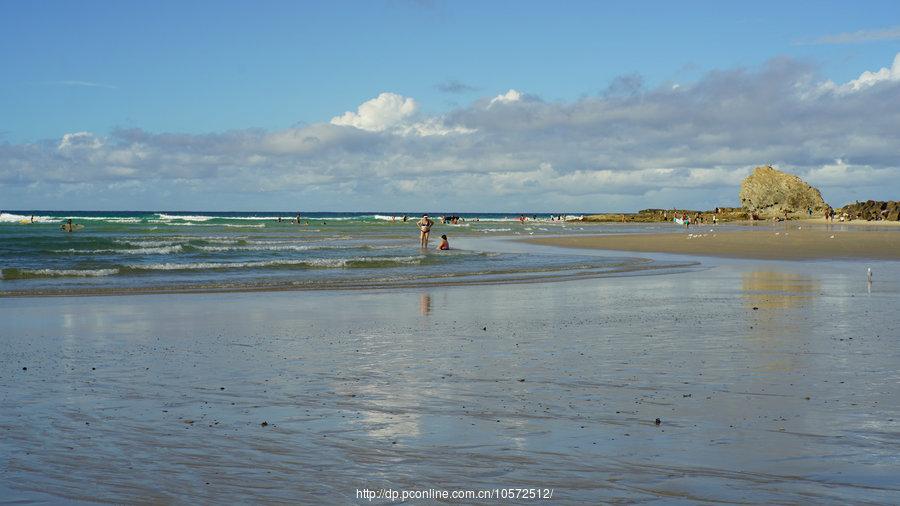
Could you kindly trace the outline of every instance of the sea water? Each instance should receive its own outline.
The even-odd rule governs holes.
[[[396,213],[302,213],[298,223],[295,213],[187,212],[123,212],[93,211],[73,212],[13,211],[0,213],[0,294],[79,293],[102,293],[173,290],[231,290],[386,286],[401,284],[505,281],[568,274],[585,275],[647,268],[646,261],[622,257],[608,258],[594,255],[506,253],[480,249],[472,238],[598,233],[611,227],[574,221],[578,216],[567,215],[568,220],[554,220],[548,215],[530,215],[523,222],[517,214],[460,214],[459,224],[442,223],[436,216],[429,250],[420,248],[416,221],[421,217]],[[440,252],[435,250],[441,234],[448,234],[452,246],[460,238],[470,247]],[[61,230],[67,219],[84,227],[72,233]],[[616,232],[629,231],[628,227],[616,225]]]

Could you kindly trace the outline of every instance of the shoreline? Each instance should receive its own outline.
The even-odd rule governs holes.
[[[314,292],[346,291],[351,292],[372,290],[418,289],[453,287],[513,285],[560,282],[598,278],[653,274],[667,274],[698,266],[699,262],[685,262],[663,263],[644,258],[630,258],[634,262],[626,266],[619,266],[604,270],[597,269],[546,271],[547,273],[522,272],[533,275],[520,277],[459,279],[455,280],[437,278],[434,282],[427,279],[405,282],[395,282],[308,284],[300,285],[284,284],[229,286],[179,286],[137,287],[133,289],[109,288],[96,288],[75,290],[0,292],[0,299],[7,298],[106,297],[141,295],[217,294],[240,293]]]
[[[764,230],[721,231],[706,225],[701,225],[689,230],[683,228],[681,232],[625,234],[555,237],[528,239],[527,243],[578,249],[594,249],[643,253],[657,253],[766,260],[810,260],[843,259],[900,260],[900,234],[892,232],[882,233],[875,231],[852,230],[801,229],[802,225]],[[795,223],[810,223],[816,220],[804,221]]]

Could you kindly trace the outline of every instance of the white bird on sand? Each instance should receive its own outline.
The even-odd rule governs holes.
[[[832,235],[831,234],[830,239],[834,239],[835,237],[836,236]]]

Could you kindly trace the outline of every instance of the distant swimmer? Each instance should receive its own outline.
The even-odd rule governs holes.
[[[300,224],[301,222],[301,215],[298,211],[295,222],[296,224]]]
[[[449,242],[446,235],[441,235],[441,241],[438,247],[438,250],[449,250],[450,248]]]
[[[420,244],[422,248],[427,248],[428,243],[429,239],[430,231],[434,224],[434,221],[430,219],[428,215],[424,214],[421,220],[416,223],[420,230]]]

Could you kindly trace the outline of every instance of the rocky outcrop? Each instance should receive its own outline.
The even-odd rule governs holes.
[[[580,221],[593,222],[617,222],[638,223],[661,222],[671,222],[674,217],[685,214],[693,218],[699,214],[706,222],[713,222],[713,215],[719,222],[730,221],[738,221],[751,219],[749,215],[743,208],[732,208],[720,207],[713,210],[702,211],[679,209],[645,209],[635,213],[611,213],[586,215],[582,217]]]
[[[762,166],[756,168],[741,184],[740,194],[741,205],[751,215],[763,219],[769,218],[802,217],[807,215],[809,208],[817,216],[821,216],[828,206],[817,189],[806,183],[797,176],[782,172],[770,166]]]
[[[857,220],[878,221],[882,220],[891,221],[900,221],[900,202],[896,201],[879,201],[869,200],[865,202],[858,202],[846,205],[838,211],[838,215],[843,215],[852,220]]]

